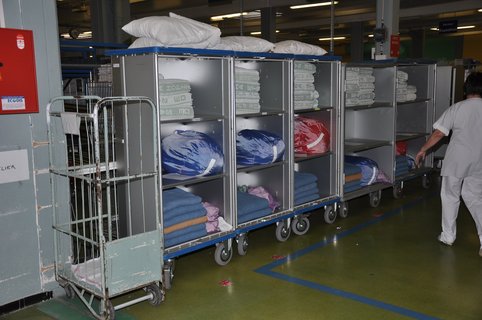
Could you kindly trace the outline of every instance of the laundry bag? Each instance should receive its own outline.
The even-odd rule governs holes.
[[[162,162],[163,170],[168,173],[175,173],[188,176],[204,176],[217,174],[222,172],[224,163],[223,152],[221,148],[216,141],[205,133],[189,130],[176,130],[170,135],[163,138],[161,144]]]
[[[275,134],[261,130],[256,130],[247,129],[239,131],[236,141],[237,161],[237,165],[257,165],[273,163],[282,159],[285,149],[285,144],[281,137]]]
[[[330,150],[330,133],[322,121],[315,119],[299,116],[295,118],[294,124],[294,149],[295,153],[309,154],[324,153]]]

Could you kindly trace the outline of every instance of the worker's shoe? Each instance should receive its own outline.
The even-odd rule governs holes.
[[[448,246],[452,246],[453,243],[448,242],[442,239],[441,235],[440,234],[437,238],[438,241],[443,244]],[[479,251],[479,254],[482,253],[482,248],[481,246],[481,251]]]

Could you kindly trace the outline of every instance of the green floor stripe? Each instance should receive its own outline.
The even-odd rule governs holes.
[[[93,319],[93,316],[87,308],[82,303],[79,299],[75,299],[69,300],[65,298],[57,298],[38,305],[37,309],[47,315],[54,319],[85,320],[89,320]],[[115,320],[134,320],[135,318],[120,310],[115,312]],[[93,308],[97,310],[97,305]]]

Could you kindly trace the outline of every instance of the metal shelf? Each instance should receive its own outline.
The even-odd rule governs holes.
[[[277,162],[268,164],[249,166],[238,166],[237,168],[237,172],[252,172],[262,170],[268,168],[279,166],[280,166],[285,162],[283,161],[279,161]]]
[[[236,114],[236,117],[247,118],[258,117],[267,116],[271,116],[275,115],[277,116],[281,116],[286,113],[285,112],[281,110],[265,110],[267,111],[263,111],[256,113],[238,114]]]
[[[405,141],[419,138],[428,136],[430,134],[424,133],[419,133],[401,132],[397,132],[396,135],[396,141]]]
[[[334,109],[334,107],[328,106],[323,106],[319,107],[306,109],[295,109],[294,112],[296,114],[307,113],[319,111],[330,111]]]
[[[202,177],[190,176],[184,176],[176,174],[169,174],[163,175],[162,182],[163,190],[175,187],[177,186],[190,185],[204,182],[223,178],[226,175],[222,174]]]
[[[418,98],[416,99],[411,101],[397,102],[397,106],[401,106],[405,105],[414,104],[422,102],[428,102],[432,99],[422,98]]]
[[[346,106],[345,107],[346,110],[360,110],[378,108],[389,108],[393,107],[393,106],[392,102],[374,102],[373,104],[367,105]]]
[[[224,120],[224,116],[214,115],[197,115],[197,116],[191,119],[180,119],[166,120],[162,120],[161,118],[161,123],[180,123],[185,124],[194,122],[211,121],[220,121]]]
[[[344,147],[345,151],[345,154],[371,149],[383,146],[387,146],[391,145],[391,141],[380,140],[376,140],[362,139],[350,138],[352,139],[345,139]]]
[[[328,152],[316,154],[301,154],[295,153],[294,156],[295,157],[294,161],[296,162],[300,162],[324,157],[329,156],[333,154],[333,152],[329,151]]]

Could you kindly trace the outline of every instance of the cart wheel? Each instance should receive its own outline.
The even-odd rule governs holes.
[[[228,247],[226,242],[222,242],[217,244],[216,245],[215,256],[215,260],[218,265],[222,266],[226,265],[230,262],[233,253],[232,250],[227,248]]]
[[[327,206],[326,206],[324,214],[324,219],[326,223],[331,224],[336,220],[337,214],[336,210],[334,210],[333,206],[329,205]]]
[[[105,320],[114,320],[115,318],[115,311],[114,307],[112,303],[109,299],[106,299],[105,302],[105,309],[103,313],[104,317]]]
[[[402,183],[396,183],[393,187],[393,197],[396,199],[400,199],[402,196],[403,190],[401,184]]]
[[[344,201],[346,202],[341,202],[339,207],[339,211],[338,215],[342,218],[346,218],[348,215],[349,208],[348,206],[348,202]]]
[[[164,264],[163,271],[163,281],[162,279],[163,288],[167,290],[170,290],[172,286],[172,281],[174,277],[175,261],[170,259]]]
[[[306,234],[310,227],[310,222],[308,218],[304,216],[302,217],[296,217],[292,223],[292,231],[297,235],[302,235]]]
[[[64,287],[65,293],[67,298],[72,299],[75,297],[75,292],[71,285],[68,282],[67,285],[66,283]]]
[[[151,284],[144,288],[147,294],[151,294],[153,296],[148,301],[151,305],[155,306],[159,306],[164,300],[165,296],[163,291],[161,289],[157,284]]]
[[[424,174],[426,175],[423,175],[422,180],[422,187],[426,189],[428,189],[430,186],[430,180],[428,176],[428,175]]]
[[[248,243],[247,234],[242,234],[237,237],[237,248],[238,254],[242,256],[246,255],[248,246]]]
[[[381,190],[377,191],[375,191],[370,193],[369,195],[370,199],[370,205],[375,208],[376,206],[377,208],[380,203],[381,197]]]
[[[276,239],[281,242],[285,242],[290,236],[291,232],[291,228],[289,227],[288,226],[287,220],[283,220],[283,221],[278,222],[276,228]]]

